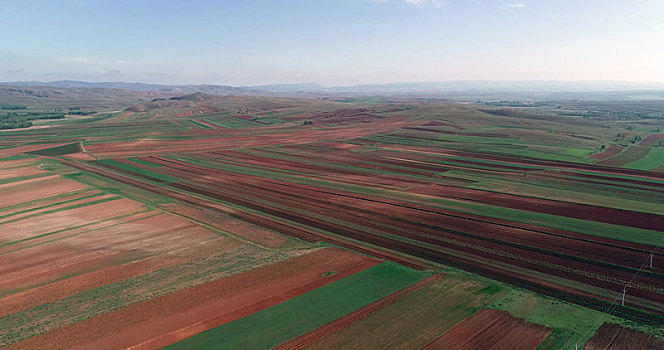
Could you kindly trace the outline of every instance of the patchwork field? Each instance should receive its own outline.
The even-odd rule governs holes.
[[[664,253],[659,249],[664,240],[664,160],[656,129],[573,117],[507,112],[470,105],[421,102],[337,102],[316,100],[194,95],[140,104],[108,117],[57,121],[52,127],[8,132],[0,135],[0,270],[0,345],[12,348],[318,348],[446,348],[476,348],[488,344],[504,348],[566,348],[585,345],[607,321],[654,337],[664,335]]]

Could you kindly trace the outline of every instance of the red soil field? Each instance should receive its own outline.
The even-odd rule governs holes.
[[[240,243],[227,237],[220,237],[207,229],[176,216],[154,211],[64,232],[44,238],[44,242],[29,242],[33,246],[8,246],[14,250],[0,256],[0,267],[0,272],[4,277],[0,284],[0,292],[20,288],[25,290],[0,299],[0,315],[12,313],[47,302],[56,300],[100,286],[163,268],[180,264],[222,252],[237,249]]]
[[[610,144],[604,151],[590,156],[590,158],[601,160],[604,160],[615,156],[619,154],[623,151],[623,147],[620,146],[615,144]],[[644,139],[641,143],[643,143]]]
[[[0,169],[0,180],[24,176],[29,176],[41,174],[47,173],[41,169],[37,167],[21,167],[19,168],[10,169],[4,170]],[[7,164],[2,163],[3,167]],[[9,166],[6,167],[9,168]]]
[[[473,158],[485,160],[500,161],[514,164],[531,166],[554,167],[561,169],[588,171],[616,175],[623,175],[634,176],[652,179],[664,180],[664,174],[658,174],[652,172],[614,167],[574,163],[559,161],[550,161],[546,160],[530,159],[522,157],[515,157],[500,155],[493,155],[446,149],[439,149],[415,146],[395,145],[390,145],[382,148],[393,150],[399,150],[415,152],[426,154],[448,156],[457,156]]]
[[[400,290],[377,301],[342,317],[334,321],[292,340],[273,348],[273,350],[283,350],[300,349],[310,345],[328,335],[333,333],[354,322],[362,319],[368,316],[372,313],[389,306],[398,300],[414,292],[441,280],[446,276],[443,274],[436,274],[425,279],[407,288]]]
[[[16,241],[63,229],[70,228],[100,220],[108,219],[141,211],[143,208],[143,204],[122,197],[121,199],[90,205],[83,207],[46,214],[41,215],[37,220],[28,219],[7,223],[3,225],[3,230],[0,234],[0,242],[4,243]]]
[[[621,326],[616,324],[604,323],[599,329],[593,338],[585,346],[585,350],[640,350],[644,349],[655,350],[660,350],[664,349],[664,342],[660,339],[651,335],[627,328]]]
[[[97,190],[88,190],[90,191],[85,191],[73,193],[69,195],[63,192],[63,195],[56,198],[46,199],[38,201],[32,202],[28,202],[23,205],[9,208],[4,210],[0,209],[0,216],[3,216],[27,210],[29,210],[49,205],[51,205],[84,197],[98,194],[101,192]]]
[[[21,180],[14,181],[2,184],[0,184],[0,188],[4,189],[9,187],[13,187],[19,185],[33,184],[33,183],[45,180],[50,180],[54,179],[58,177],[58,175],[50,175],[46,176]]]
[[[449,186],[437,186],[436,190],[431,190],[428,194],[441,197],[467,200],[510,208],[586,220],[640,228],[652,230],[660,230],[664,225],[664,216],[654,214],[602,207],[521,196]]]
[[[619,261],[626,266],[638,268],[647,256],[648,248],[639,244],[639,253],[625,247],[635,245],[602,238],[541,228],[414,204],[407,204],[397,200],[373,197],[255,177],[202,167],[153,156],[150,160],[165,166],[158,170],[177,177],[197,178],[191,184],[177,183],[172,186],[234,203],[308,226],[317,227],[336,234],[423,258],[474,270],[481,265],[484,270],[487,265],[472,260],[459,258],[458,254],[486,259],[600,287],[610,291],[617,290],[632,277],[632,272],[613,267]],[[639,285],[630,296],[658,301],[662,297],[651,288],[661,284],[661,278],[653,274],[643,274],[639,279]],[[362,227],[402,236],[436,246],[424,247],[369,233]],[[335,243],[343,241],[335,237],[318,234],[313,237]],[[279,232],[310,240],[290,228]],[[513,282],[514,274],[503,270],[501,276]],[[334,222],[347,222],[353,226],[336,224],[319,216],[333,217]],[[538,278],[527,278],[526,281],[536,281],[540,285],[551,285]],[[557,289],[572,293],[567,287],[558,286]],[[271,220],[263,217],[260,222],[264,225]]]
[[[1,161],[0,164],[2,164],[3,168],[9,168],[25,166],[35,162],[36,159],[39,159],[37,158],[22,158],[24,159],[8,160]]]
[[[87,153],[82,152],[78,152],[78,153],[67,154],[66,157],[78,160],[92,161],[96,159],[95,157]]]
[[[34,179],[29,181],[12,182],[2,185],[2,206],[7,207],[48,197],[76,191],[86,189],[85,185],[76,181],[64,178],[56,175]]]
[[[208,201],[190,194],[184,193],[131,178],[102,169],[85,164],[75,162],[63,161],[67,165],[134,186],[159,194],[167,196],[208,209],[210,209],[234,215],[238,218],[254,224],[263,226],[276,231],[311,242],[320,241],[326,241],[347,248],[375,256],[379,258],[393,261],[417,269],[425,269],[430,267],[430,264],[377,248],[369,247],[363,244],[357,243],[343,239],[321,234],[317,231],[310,230],[275,218],[271,218],[249,212],[241,211],[236,208]]]
[[[4,158],[17,155],[22,155],[26,153],[38,150],[44,149],[61,146],[68,143],[45,143],[43,144],[37,144],[20,146],[6,149],[0,149],[0,158]]]
[[[132,348],[156,348],[165,346],[204,331],[251,314],[375,265],[380,261],[350,252],[332,248],[319,250],[270,265],[260,267],[250,271],[148,300],[40,335],[12,345],[8,349],[62,348],[101,349]],[[338,270],[338,273],[327,277],[325,273]]]
[[[447,349],[485,349],[508,350],[533,350],[548,337],[552,329],[543,326],[532,324],[512,316],[508,312],[489,309],[483,309],[454,327],[426,346],[422,350]]]
[[[220,149],[235,149],[239,147],[253,147],[274,146],[282,144],[299,144],[315,142],[319,140],[330,139],[354,138],[383,133],[398,127],[417,123],[416,121],[399,118],[384,119],[379,122],[366,123],[349,127],[322,128],[284,127],[277,126],[254,129],[219,129],[194,131],[191,135],[206,138],[171,140],[161,140],[147,139],[130,142],[112,142],[85,146],[86,150],[96,156],[103,157],[136,156],[175,152],[189,152]],[[178,135],[187,136],[187,133],[179,133]]]
[[[402,129],[430,132],[443,134],[454,135],[475,136],[482,137],[505,138],[510,138],[511,135],[502,134],[488,133],[483,133],[461,132],[454,132],[445,130],[428,128],[424,127],[406,127]]]
[[[194,121],[198,123],[209,127],[213,129],[218,129],[218,126],[215,125],[201,120],[199,119],[194,119]]]
[[[33,210],[23,213],[18,213],[14,215],[4,218],[0,218],[0,224],[10,221],[19,220],[23,218],[38,214],[49,211],[62,209],[68,207],[76,205],[81,205],[92,202],[114,198],[116,196],[111,194],[105,194],[107,195],[96,196],[98,197],[85,198],[66,203],[62,203],[44,208]]]
[[[649,146],[653,144],[658,142],[659,140],[663,140],[664,138],[664,134],[651,134],[642,140],[639,144],[640,145],[645,146]]]
[[[172,203],[160,205],[161,209],[162,208],[187,217],[211,226],[250,240],[259,244],[272,248],[277,248],[287,241],[287,236],[280,235],[265,228],[233,217],[229,215],[223,215],[217,212],[200,208]]]

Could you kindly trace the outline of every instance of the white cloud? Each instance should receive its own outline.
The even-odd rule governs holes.
[[[526,4],[522,3],[514,3],[510,4],[505,4],[500,7],[503,8],[510,8],[515,9],[522,8],[526,7]]]
[[[89,63],[90,61],[91,60],[87,57],[77,56],[71,56],[67,57],[63,57],[62,60],[62,61],[74,63]]]
[[[445,0],[404,0],[405,3],[410,4],[422,6],[432,6],[438,8],[442,7],[447,6],[448,2]]]
[[[441,8],[448,5],[448,0],[393,0],[395,1],[387,0],[371,0],[375,3],[399,2],[402,3],[412,5],[420,6],[424,7],[425,6],[429,6],[437,8]]]
[[[117,60],[101,59],[91,58],[83,56],[66,56],[60,58],[60,61],[69,63],[73,63],[89,65],[128,65],[132,64],[132,61],[126,60]]]

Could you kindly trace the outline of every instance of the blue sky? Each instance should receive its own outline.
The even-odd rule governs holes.
[[[466,0],[255,0],[211,1],[139,0],[0,0],[0,81],[31,80],[46,81],[68,79],[95,81],[130,81],[172,83],[206,83],[240,85],[276,83],[318,82],[325,85],[336,85],[406,81],[490,80],[607,80],[664,82],[664,0],[516,0],[512,1]]]

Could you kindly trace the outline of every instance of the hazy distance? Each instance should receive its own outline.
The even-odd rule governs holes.
[[[621,81],[655,83],[664,81],[664,0],[529,1],[445,0],[191,1],[106,1],[74,0],[45,1],[0,1],[0,81],[53,81],[57,80],[112,81],[176,84],[216,84],[242,86],[264,84],[317,82],[323,86],[469,80],[498,81]]]

